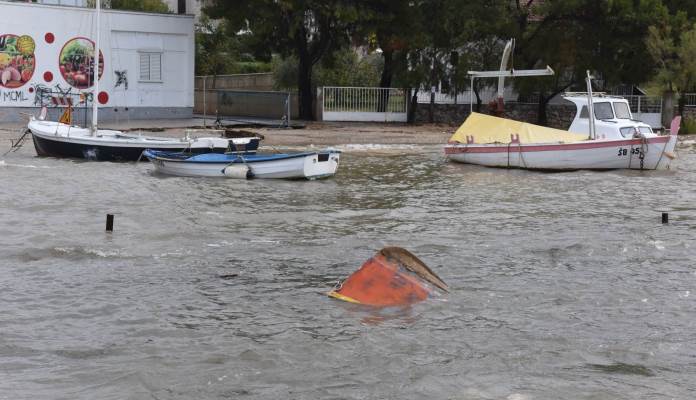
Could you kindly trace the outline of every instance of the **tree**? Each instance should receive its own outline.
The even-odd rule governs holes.
[[[678,114],[683,115],[685,103],[684,93],[696,87],[696,24],[689,26],[686,13],[678,12],[666,19],[662,24],[650,26],[645,42],[650,54],[656,65],[656,72],[651,82],[662,90],[663,104],[662,122],[663,126],[669,126],[673,114],[674,94],[679,93]]]
[[[234,33],[230,32],[225,21],[211,21],[207,16],[203,15],[196,27],[195,37],[196,53],[196,74],[201,75],[213,75],[213,88],[216,75],[227,73],[227,67],[239,54],[238,44]]]
[[[212,5],[205,10],[213,18],[225,18],[234,32],[247,31],[253,37],[252,44],[258,55],[270,60],[272,53],[276,52],[285,57],[292,55],[298,59],[297,87],[299,94],[300,119],[313,119],[314,91],[312,85],[312,75],[314,66],[328,53],[336,50],[349,43],[351,29],[358,16],[356,3],[348,0],[286,0],[282,1],[270,0],[213,0]]]
[[[578,0],[574,1],[554,0],[539,1],[531,0],[523,3],[517,0],[510,9],[514,20],[513,30],[517,43],[515,55],[524,68],[536,68],[550,65],[557,72],[554,77],[519,80],[514,83],[521,92],[537,91],[539,95],[539,124],[546,124],[546,105],[551,98],[569,88],[582,83],[586,70],[594,71],[600,79],[596,82],[601,90],[618,83],[638,84],[648,78],[652,70],[652,64],[643,40],[650,24],[666,15],[666,9],[659,0],[627,1],[612,1]]]
[[[113,9],[135,11],[139,11],[161,13],[171,13],[171,11],[166,3],[160,0],[109,0],[110,8]]]

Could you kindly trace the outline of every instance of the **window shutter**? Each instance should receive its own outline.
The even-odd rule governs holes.
[[[161,53],[150,53],[150,80],[155,81],[161,81]]]
[[[140,80],[145,81],[151,80],[150,79],[150,69],[149,54],[147,53],[140,53]]]

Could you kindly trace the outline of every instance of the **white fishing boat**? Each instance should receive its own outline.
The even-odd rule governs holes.
[[[649,125],[633,119],[627,100],[619,97],[593,94],[591,88],[591,77],[588,72],[588,93],[569,93],[564,98],[576,105],[576,114],[568,131],[550,128],[477,113],[472,113],[450,139],[444,152],[451,161],[494,167],[546,170],[611,169],[667,169],[675,157],[674,153],[681,117],[674,118],[668,135],[657,135]]]
[[[42,156],[80,158],[102,161],[137,161],[145,149],[156,149],[170,151],[184,151],[195,153],[242,151],[253,152],[258,146],[260,138],[227,139],[222,137],[184,138],[178,139],[128,134],[120,131],[104,129],[98,129],[98,120],[97,93],[99,93],[99,57],[95,56],[100,53],[100,0],[96,0],[96,32],[93,52],[85,62],[92,66],[87,72],[89,86],[93,86],[92,97],[92,123],[90,129],[72,125],[72,109],[69,105],[60,121],[46,121],[46,108],[42,109],[41,114],[38,118],[32,117],[28,124],[28,130],[31,132],[37,155]]]
[[[339,164],[340,152],[336,150],[328,150],[317,152],[254,154],[230,153],[224,154],[210,153],[194,155],[182,153],[147,150],[142,154],[151,161],[157,172],[178,176],[243,178],[241,179],[258,178],[307,179],[312,180],[333,176],[336,172]]]
[[[100,129],[93,135],[91,130],[54,121],[48,121],[32,118],[28,124],[33,140],[36,151],[38,156],[81,158],[102,161],[133,161],[138,160],[145,149],[154,149],[173,152],[182,151],[193,153],[255,152],[259,145],[260,138],[256,137],[227,139],[222,137],[180,138],[169,138],[130,134],[115,130]]]

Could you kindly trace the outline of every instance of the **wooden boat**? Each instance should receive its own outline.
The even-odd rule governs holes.
[[[258,154],[225,153],[227,154],[208,153],[195,155],[184,153],[156,151],[148,149],[142,154],[152,162],[156,171],[166,174],[180,176],[205,177],[222,177],[247,179],[252,178],[270,178],[303,179],[313,180],[333,176],[336,172],[339,164],[340,152],[335,150],[328,150],[317,152]]]
[[[214,137],[192,138],[185,137],[179,139],[128,134],[115,130],[98,129],[95,135],[88,129],[53,121],[46,121],[34,118],[29,122],[28,127],[31,132],[37,155],[55,157],[81,158],[100,161],[137,161],[145,149],[151,149],[174,152],[181,151],[196,153],[255,152],[259,145],[260,137],[230,139]]]

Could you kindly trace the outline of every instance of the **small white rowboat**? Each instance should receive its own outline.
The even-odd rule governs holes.
[[[166,174],[179,176],[245,178],[270,178],[303,179],[313,180],[333,176],[336,172],[339,164],[340,152],[335,150],[329,150],[317,152],[266,154],[228,154],[209,153],[194,155],[183,153],[157,151],[147,149],[142,154],[151,161],[156,171]]]

